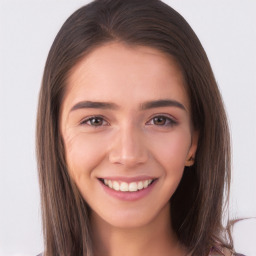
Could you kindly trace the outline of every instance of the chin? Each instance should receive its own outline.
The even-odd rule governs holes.
[[[153,209],[150,207],[146,209],[128,209],[122,210],[120,209],[116,211],[112,211],[108,213],[104,211],[104,214],[99,215],[95,213],[93,218],[97,221],[102,222],[114,228],[123,229],[134,229],[146,227],[152,225],[150,224],[159,223],[159,220],[162,221],[170,218],[170,212],[169,201],[162,209],[156,210],[158,209]]]

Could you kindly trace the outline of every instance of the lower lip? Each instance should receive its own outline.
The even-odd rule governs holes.
[[[155,181],[146,188],[139,190],[135,192],[127,192],[117,191],[112,189],[105,185],[100,181],[99,181],[105,192],[111,196],[120,200],[129,201],[133,201],[141,199],[145,197],[151,192],[155,185],[157,181],[156,179]]]

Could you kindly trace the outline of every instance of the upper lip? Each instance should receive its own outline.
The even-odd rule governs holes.
[[[138,176],[134,177],[120,176],[106,176],[104,177],[100,177],[97,179],[102,179],[106,180],[126,182],[128,183],[135,182],[143,181],[148,180],[155,180],[156,178],[157,177],[149,176]]]

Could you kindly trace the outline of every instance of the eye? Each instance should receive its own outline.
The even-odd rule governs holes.
[[[163,115],[158,115],[160,116],[156,116],[149,120],[150,121],[146,123],[150,125],[163,126],[172,126],[177,124],[178,123],[171,118]]]
[[[108,125],[108,124],[102,117],[98,116],[94,116],[89,118],[88,118],[82,121],[81,124],[84,125],[95,126],[95,127]]]

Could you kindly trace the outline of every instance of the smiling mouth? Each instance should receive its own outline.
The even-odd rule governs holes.
[[[129,182],[131,183],[125,182],[120,182],[115,180],[105,179],[100,178],[99,180],[106,186],[116,191],[127,192],[136,192],[145,189],[153,184],[153,181],[154,183],[156,179],[149,179],[136,182]]]

